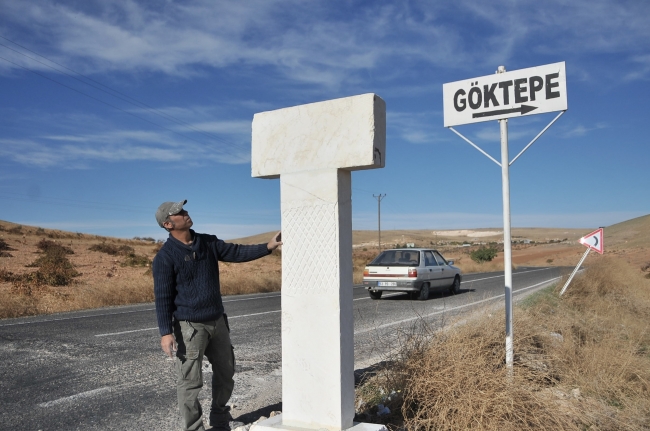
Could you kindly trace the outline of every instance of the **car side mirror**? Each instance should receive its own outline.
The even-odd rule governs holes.
[[[454,264],[454,260],[449,260],[448,263],[449,265],[453,265]]]

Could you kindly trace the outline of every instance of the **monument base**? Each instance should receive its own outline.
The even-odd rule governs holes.
[[[250,427],[250,431],[328,431],[328,429],[323,427],[313,428],[303,428],[294,426],[282,425],[281,413],[273,417],[257,423]],[[368,423],[354,422],[352,427],[342,431],[388,431],[385,425]]]

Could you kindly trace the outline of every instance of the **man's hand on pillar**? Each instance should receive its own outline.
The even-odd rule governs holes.
[[[281,231],[274,235],[267,245],[268,250],[271,251],[275,250],[275,249],[283,244],[281,240]]]

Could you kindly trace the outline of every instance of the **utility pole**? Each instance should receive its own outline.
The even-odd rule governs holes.
[[[381,251],[381,231],[380,213],[381,204],[380,206],[381,200],[387,195],[385,194],[381,194],[377,195],[377,196],[373,194],[373,197],[377,199],[378,203],[378,248],[380,253]]]

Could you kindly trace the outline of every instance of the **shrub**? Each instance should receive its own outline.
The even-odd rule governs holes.
[[[478,263],[489,262],[493,260],[496,256],[498,252],[496,248],[491,247],[487,247],[481,246],[479,249],[475,250],[470,253],[470,258],[474,261]]]
[[[140,237],[136,236],[132,239],[139,241],[153,242],[157,241],[154,238],[150,237]]]
[[[59,252],[65,254],[74,254],[74,252],[71,248],[67,247],[55,242],[45,239],[43,239],[37,243],[37,246],[42,252],[47,253],[52,250],[55,250],[55,252]]]
[[[17,275],[5,270],[0,272],[0,280],[13,282],[13,291],[27,296],[31,296],[43,289],[45,285],[54,286],[65,286],[73,283],[73,278],[80,275],[66,256],[71,253],[65,250],[68,249],[55,243],[57,246],[46,245],[41,255],[27,267],[39,267],[35,272]]]
[[[151,260],[147,257],[143,255],[138,255],[134,253],[128,253],[126,257],[125,261],[121,263],[121,266],[138,266],[147,267],[151,265]]]
[[[14,275],[13,273],[3,268],[4,269],[0,269],[0,281],[5,282],[11,282],[13,281],[15,276]]]
[[[7,230],[8,233],[17,234],[21,234],[22,232],[22,227],[23,226],[19,225]]]
[[[0,239],[0,251],[13,251],[16,250],[12,248],[2,239]]]
[[[62,286],[70,284],[79,273],[75,270],[74,266],[67,257],[67,253],[63,247],[58,248],[54,247],[48,249],[31,264],[27,266],[40,268],[35,273],[33,282],[53,286]],[[25,276],[31,276],[30,273]]]
[[[118,246],[113,244],[108,244],[105,242],[99,244],[95,244],[89,247],[89,250],[94,251],[102,252],[107,254],[116,256],[117,255],[126,255],[135,253],[135,250],[131,247],[127,245]]]

